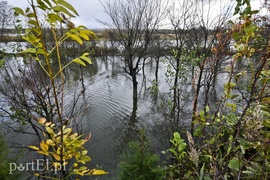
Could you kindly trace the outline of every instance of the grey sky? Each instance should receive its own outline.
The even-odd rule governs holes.
[[[102,28],[102,25],[101,25],[97,22],[95,18],[102,20],[105,20],[107,16],[106,15],[103,10],[103,8],[99,1],[100,0],[68,0],[66,1],[73,5],[74,8],[76,9],[80,16],[77,18],[73,20],[75,24],[80,25],[84,25],[88,27],[89,28]],[[6,0],[8,1],[10,5],[23,8],[27,7],[28,3],[28,1],[26,0]]]
[[[101,24],[96,21],[96,19],[98,19],[104,21],[108,20],[108,16],[105,14],[102,6],[99,0],[67,0],[68,2],[74,6],[74,7],[78,12],[80,16],[78,18],[71,20],[77,25],[84,25],[91,29],[100,28],[104,28]],[[10,5],[19,7],[24,8],[28,5],[28,0],[6,0],[8,1]],[[259,7],[259,2],[263,0],[251,0],[254,8],[258,9]],[[107,1],[105,0],[101,0],[102,2]],[[171,1],[175,1],[177,0],[173,0]]]

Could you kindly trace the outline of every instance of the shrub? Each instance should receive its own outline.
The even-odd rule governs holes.
[[[156,180],[163,179],[163,175],[164,171],[163,170],[159,165],[159,157],[151,151],[151,146],[149,142],[146,138],[143,133],[140,133],[139,137],[139,141],[133,141],[128,144],[128,152],[124,153],[121,157],[121,162],[117,165],[120,169],[118,179],[123,180]]]

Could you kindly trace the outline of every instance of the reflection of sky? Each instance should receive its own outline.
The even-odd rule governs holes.
[[[2,43],[1,41],[0,46],[0,51],[2,51],[6,53],[17,53],[22,51],[22,49],[26,48],[26,43],[20,43],[14,42]]]
[[[108,0],[76,0],[67,0],[67,2],[68,2],[74,6],[74,7],[78,12],[80,16],[80,17],[77,18],[73,20],[76,25],[84,25],[91,29],[96,28],[103,28],[103,24],[102,26],[96,19],[107,22],[108,18],[108,17],[105,13],[101,4],[99,1],[104,2]],[[25,7],[29,4],[27,0],[7,0],[10,5],[21,7]],[[260,0],[251,0],[253,8],[255,9],[259,9]],[[217,7],[220,3],[220,1],[218,0],[213,0],[213,3],[214,1]],[[177,2],[177,0],[171,0],[171,2]],[[215,8],[211,8],[211,10],[217,9]],[[180,3],[184,0],[179,0]],[[226,2],[222,0],[221,2]],[[165,0],[163,1],[167,1],[169,0]]]

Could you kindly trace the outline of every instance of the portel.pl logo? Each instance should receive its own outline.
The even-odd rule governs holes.
[[[12,174],[17,171],[26,171],[39,172],[50,171],[55,173],[56,175],[60,170],[64,170],[65,172],[66,168],[65,165],[62,166],[60,163],[55,164],[51,164],[48,159],[36,159],[35,161],[24,163],[16,164],[18,163],[9,163],[9,174]],[[66,164],[64,160],[63,164],[65,164]]]

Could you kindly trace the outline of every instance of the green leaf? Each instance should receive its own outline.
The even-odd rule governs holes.
[[[168,150],[175,156],[177,156],[177,152],[173,149],[172,148]]]
[[[46,11],[46,9],[50,8],[42,1],[41,0],[37,0],[38,5],[40,5],[37,7],[45,11]]]
[[[209,106],[206,106],[205,109],[206,112],[209,112],[210,110]]]
[[[52,8],[52,6],[49,0],[42,0],[47,3],[48,6]]]
[[[63,6],[70,10],[75,14],[78,16],[79,16],[79,15],[72,5],[67,2],[68,1],[63,0],[59,0],[58,3]]]
[[[35,17],[35,14],[33,13],[29,13],[26,15],[28,18],[32,18]]]
[[[252,175],[254,175],[254,172],[250,171],[246,170],[248,171],[243,171],[243,174]]]
[[[44,54],[46,54],[44,50],[43,49],[39,49],[35,52],[38,54],[46,55]]]
[[[72,62],[74,62],[83,66],[87,66],[86,65],[81,59],[77,58],[75,59],[73,59]]]
[[[34,20],[29,20],[28,23],[29,24],[36,26],[38,26],[38,23]]]
[[[178,152],[180,152],[184,151],[187,145],[185,142],[182,142],[178,147]]]
[[[0,60],[0,67],[4,66],[5,64],[5,60]]]
[[[61,17],[58,15],[54,13],[49,13],[48,16],[49,19],[53,21],[62,21],[63,20],[62,17]]]
[[[23,51],[21,52],[23,53],[27,53],[25,54],[32,53],[36,53],[36,49],[34,48],[28,48]]]
[[[19,7],[15,7],[13,8],[12,8],[15,12],[22,15],[23,17],[25,15],[24,11],[20,8]]]
[[[231,159],[228,165],[230,169],[234,170],[239,171],[240,163],[238,158],[234,157],[235,158]]]
[[[199,180],[203,180],[204,179],[204,175],[205,163],[204,163],[200,170],[200,175]]]
[[[61,12],[66,14],[70,16],[71,17],[76,17],[70,13],[69,12],[67,9],[61,6],[55,6],[51,9],[55,10],[53,11],[57,13]]]

